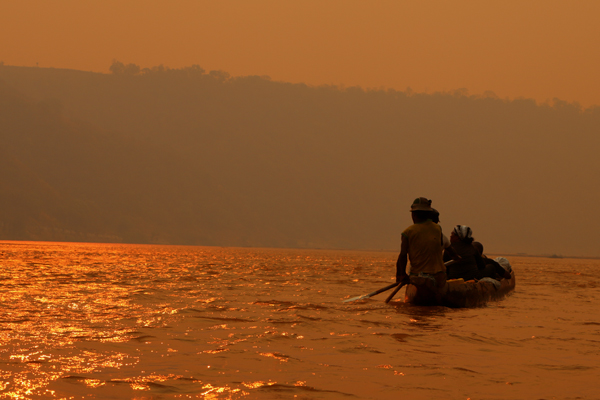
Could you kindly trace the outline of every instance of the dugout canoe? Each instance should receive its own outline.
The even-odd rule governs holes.
[[[464,282],[462,279],[448,280],[441,292],[441,297],[436,297],[430,289],[431,282],[426,279],[411,279],[411,283],[407,285],[405,296],[405,302],[417,305],[439,305],[456,308],[480,307],[485,305],[490,301],[500,300],[513,291],[516,283],[514,271],[511,271],[511,278],[499,280],[499,285],[487,279],[477,281],[473,280]]]

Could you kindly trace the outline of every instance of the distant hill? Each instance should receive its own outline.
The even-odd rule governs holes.
[[[577,105],[557,101],[551,105],[538,105],[529,99],[507,100],[456,93],[418,94],[393,91],[368,91],[358,88],[316,87],[272,81],[265,77],[232,77],[221,71],[207,72],[197,66],[175,70],[159,67],[143,70],[136,66],[114,63],[111,74],[0,65],[0,165],[6,173],[0,184],[0,239],[69,240],[248,246],[398,249],[400,231],[409,224],[408,207],[413,198],[426,195],[441,212],[442,225],[447,233],[454,224],[469,224],[490,251],[597,256],[599,211],[590,206],[600,201],[598,188],[600,136],[600,109],[581,110]]]

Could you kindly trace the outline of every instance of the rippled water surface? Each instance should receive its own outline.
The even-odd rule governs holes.
[[[392,283],[396,254],[334,251],[53,243],[0,242],[0,306],[0,398],[55,398],[174,399],[185,398],[336,399],[600,399],[600,367],[599,260],[510,257],[517,276],[517,288],[512,296],[479,309],[456,309],[410,306],[397,301],[385,305],[387,293],[354,303],[342,303],[345,298],[367,293]]]

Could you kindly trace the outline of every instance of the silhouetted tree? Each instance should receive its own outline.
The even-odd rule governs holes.
[[[121,62],[114,60],[109,69],[113,74],[118,75],[120,74],[125,75],[135,75],[139,74],[141,70],[139,66],[135,64],[131,63],[126,65]]]

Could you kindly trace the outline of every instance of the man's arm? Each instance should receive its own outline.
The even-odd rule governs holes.
[[[456,262],[462,261],[462,257],[456,253],[452,247],[448,247],[444,249],[443,260],[446,262],[452,260]]]
[[[406,269],[408,261],[408,240],[405,236],[401,236],[401,249],[396,265],[396,282],[401,282],[409,279],[406,273]]]

